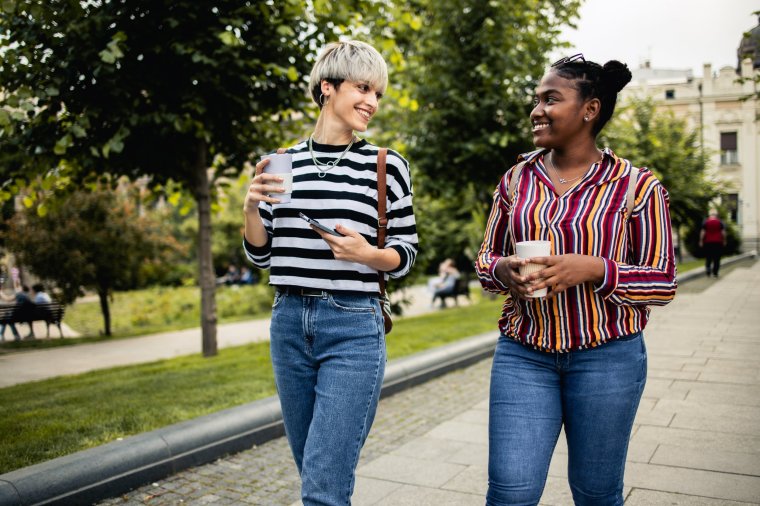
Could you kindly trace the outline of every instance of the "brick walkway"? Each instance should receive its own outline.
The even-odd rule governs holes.
[[[653,310],[652,322],[645,333],[649,356],[648,382],[635,424],[626,470],[626,506],[721,506],[760,505],[760,262],[741,264],[717,280],[699,280],[683,287],[671,305]],[[358,506],[482,505],[487,484],[487,405],[490,359],[382,400],[372,432],[361,457],[353,505]],[[191,469],[121,497],[103,501],[103,505],[251,504],[273,506],[297,504],[299,485],[286,440],[280,439],[198,468]],[[566,449],[561,436],[541,504],[559,506],[572,504],[566,478]]]

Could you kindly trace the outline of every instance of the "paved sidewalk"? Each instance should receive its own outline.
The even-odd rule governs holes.
[[[760,503],[760,262],[741,264],[718,280],[705,280],[681,289],[673,304],[653,310],[652,321],[645,333],[649,354],[649,372],[646,390],[636,419],[626,469],[626,505],[733,506]],[[490,359],[382,400],[371,435],[361,456],[353,505],[358,506],[482,505],[487,484],[487,420]],[[281,438],[261,446],[173,476],[120,497],[103,501],[102,505],[252,504],[269,506],[298,504],[298,478],[285,440]],[[572,505],[566,478],[566,446],[560,437],[541,505]]]
[[[0,388],[26,382],[40,380],[63,375],[76,374],[93,370],[150,362],[186,355],[201,353],[201,328],[162,333],[139,337],[39,350],[0,354]],[[217,332],[217,344],[219,349],[268,340],[270,319],[266,318],[218,325]],[[411,301],[405,311],[405,316],[413,316],[437,310],[430,303],[430,296],[424,286],[414,286],[393,295],[397,297],[406,297]],[[37,322],[34,329],[38,336],[45,336],[44,325]],[[462,305],[469,303],[463,295],[457,301]],[[29,329],[24,325],[20,332],[26,333]],[[58,338],[57,329],[51,336]]]

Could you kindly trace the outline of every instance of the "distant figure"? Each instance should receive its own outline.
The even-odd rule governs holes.
[[[453,293],[455,289],[456,283],[460,277],[460,273],[456,267],[453,259],[448,258],[439,264],[439,275],[428,282],[428,287],[432,294],[431,307],[435,304],[436,299],[440,297],[441,303],[441,308],[445,308],[445,296]]]
[[[241,269],[240,274],[239,283],[245,285],[252,285],[258,283],[258,278],[255,273],[251,269],[244,265]]]
[[[16,306],[13,313],[13,318],[16,319],[16,316],[30,312],[33,308],[34,303],[30,295],[30,291],[27,285],[19,286],[17,282],[15,284],[16,292],[14,296],[8,296],[0,291],[0,299],[9,302],[13,302]],[[15,340],[18,341],[21,339],[20,335],[13,322],[6,324],[10,327]],[[35,337],[31,321],[28,322],[30,330],[29,334],[24,339],[34,339]],[[0,327],[0,339],[4,340],[4,334],[6,325],[4,322]],[[15,277],[13,281],[19,281]]]
[[[45,292],[44,287],[41,283],[37,283],[32,286],[32,292],[33,302],[36,304],[40,304],[51,303],[52,300],[49,294]]]
[[[717,211],[712,210],[709,214],[708,218],[704,220],[700,233],[699,246],[704,248],[705,256],[705,263],[706,275],[717,278],[719,274],[720,263],[723,250],[727,243],[727,239],[726,228],[723,222],[719,219]]]

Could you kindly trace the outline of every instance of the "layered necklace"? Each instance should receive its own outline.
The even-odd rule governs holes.
[[[319,178],[324,178],[327,172],[337,165],[345,156],[351,148],[357,138],[352,133],[351,141],[341,155],[335,159],[325,162],[318,161],[314,153],[312,144],[313,142],[313,134],[309,138],[309,151],[313,162],[319,172]]]

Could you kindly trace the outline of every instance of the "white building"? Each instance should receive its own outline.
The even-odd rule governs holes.
[[[731,210],[731,217],[739,226],[744,250],[760,249],[760,124],[760,101],[758,97],[758,85],[753,79],[756,74],[751,58],[747,58],[742,61],[739,74],[733,67],[724,67],[715,73],[709,63],[704,65],[702,76],[695,78],[690,70],[674,70],[654,69],[647,63],[632,72],[633,80],[621,93],[622,100],[627,96],[651,96],[658,108],[671,110],[675,115],[686,119],[691,127],[700,131],[702,143],[708,153],[714,153],[710,158],[712,176],[730,184],[731,190],[722,203]],[[748,79],[743,84],[738,80],[743,77]]]

